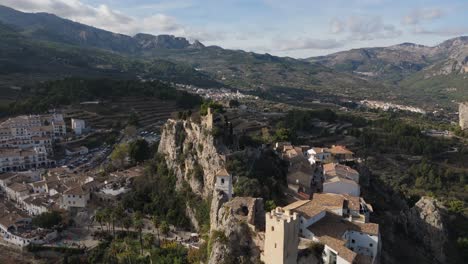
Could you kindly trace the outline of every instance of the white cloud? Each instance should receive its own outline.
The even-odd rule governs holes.
[[[398,29],[393,25],[384,23],[381,17],[377,16],[352,16],[344,20],[338,19],[336,18],[332,20],[330,26],[331,32],[335,34],[346,33],[348,34],[348,40],[371,40],[378,39],[395,38],[401,35],[402,31]]]
[[[274,49],[281,51],[301,50],[316,49],[322,50],[339,48],[344,46],[344,43],[333,39],[319,39],[307,38],[289,39],[285,39],[279,38],[274,41],[273,45]]]
[[[421,27],[417,26],[411,31],[416,34],[427,35],[448,36],[457,36],[461,35],[468,34],[468,26],[453,27],[449,27],[434,29],[428,29]]]
[[[25,12],[46,12],[78,22],[114,32],[131,35],[138,33],[165,34],[170,34],[187,37],[191,39],[208,40],[215,40],[223,38],[222,34],[216,31],[212,32],[185,26],[179,23],[176,18],[161,13],[157,13],[147,17],[139,18],[131,17],[124,14],[105,5],[94,6],[86,4],[78,0],[2,0],[2,4],[19,10]],[[159,9],[176,8],[175,2],[170,7],[169,2],[165,4],[161,3]]]
[[[423,22],[424,21],[432,21],[442,17],[444,14],[443,10],[439,8],[423,8],[419,9],[415,9],[408,14],[408,15],[404,16],[402,20],[402,24],[407,25],[417,25]]]

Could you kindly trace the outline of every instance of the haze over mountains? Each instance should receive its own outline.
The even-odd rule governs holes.
[[[57,78],[71,75],[84,76],[119,76],[125,78],[136,76],[197,84],[201,86],[211,86],[224,85],[240,89],[269,91],[280,93],[287,93],[291,91],[310,91],[324,95],[334,95],[355,99],[395,99],[410,104],[432,107],[436,104],[449,104],[453,100],[468,99],[468,37],[460,37],[446,41],[434,47],[430,47],[407,43],[388,47],[356,49],[302,60],[235,50],[228,50],[215,46],[206,47],[198,41],[191,43],[185,38],[166,35],[137,34],[132,36],[114,33],[78,23],[46,13],[23,13],[7,7],[0,6],[1,33],[10,36],[2,44],[2,66],[0,73],[0,80],[11,85],[12,77],[35,71],[37,79]],[[25,57],[25,51],[31,53]]]

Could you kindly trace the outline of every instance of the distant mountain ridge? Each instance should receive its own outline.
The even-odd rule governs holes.
[[[50,41],[67,43],[67,44],[98,48],[119,52],[128,53],[133,53],[156,48],[177,49],[182,49],[191,47],[201,48],[205,47],[196,40],[195,46],[191,46],[188,40],[182,37],[177,37],[170,35],[160,35],[156,36],[148,34],[140,33],[133,37],[122,34],[115,33],[61,18],[55,15],[47,13],[24,13],[8,7],[0,5],[0,21],[4,23],[15,27],[24,34],[32,37],[38,39]]]
[[[438,45],[431,47],[410,43],[404,43],[387,47],[363,48],[340,52],[324,56],[308,58],[307,61],[316,62],[339,71],[351,73],[366,78],[385,81],[389,83],[396,84],[413,74],[424,70],[431,76],[453,74],[463,74],[468,73],[468,37],[462,36],[445,41]]]
[[[268,91],[279,91],[283,93],[292,88],[342,96],[358,96],[361,90],[369,90],[379,86],[347,74],[335,72],[328,68],[318,64],[290,58],[283,58],[266,54],[259,54],[237,50],[229,50],[214,46],[205,47],[201,42],[197,41],[191,43],[185,38],[168,35],[162,35],[156,36],[148,34],[140,33],[132,37],[114,33],[78,23],[49,14],[41,13],[25,13],[6,7],[0,7],[0,21],[16,28],[19,33],[36,40],[42,40],[88,48],[94,48],[114,52],[130,58],[143,60],[160,59],[173,62],[178,65],[186,65],[196,69],[201,74],[205,74],[217,82],[240,89]]]
[[[395,100],[412,105],[432,107],[437,104],[452,104],[452,100],[468,100],[467,36],[448,40],[434,47],[429,47],[412,43],[404,43],[388,47],[354,49],[329,55],[304,59],[296,59],[236,50],[223,49],[217,46],[205,46],[199,41],[190,42],[186,38],[169,35],[154,35],[142,33],[131,36],[115,33],[82,24],[47,13],[25,13],[0,5],[0,22],[14,28],[15,33],[29,41],[32,49],[37,50],[44,45],[41,41],[48,42],[47,46],[53,46],[46,55],[55,63],[73,62],[78,65],[71,67],[59,68],[64,74],[73,75],[77,73],[76,69],[82,69],[91,74],[93,69],[99,72],[113,70],[116,75],[120,72],[136,77],[159,78],[176,81],[185,81],[194,80],[198,83],[222,85],[234,87],[238,89],[273,94],[278,98],[293,96],[295,100],[308,100],[318,95],[351,99]],[[45,54],[37,53],[41,60],[28,60],[27,69],[41,78],[44,65],[36,62],[46,59]],[[16,67],[2,67],[11,74],[11,69],[22,68],[21,62],[12,57],[3,58]],[[98,62],[93,57],[85,56],[79,58],[81,52],[87,52],[88,48],[102,59]],[[8,50],[16,50],[12,41],[3,45]],[[10,56],[22,56],[22,53],[10,52]],[[59,52],[61,45],[66,48],[67,53]],[[4,76],[14,81],[14,77]],[[49,73],[48,78],[54,77]]]

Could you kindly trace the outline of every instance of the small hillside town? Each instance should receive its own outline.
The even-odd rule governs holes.
[[[27,115],[10,118],[0,124],[0,172],[5,172],[16,171],[48,167],[54,165],[54,161],[49,159],[53,154],[53,143],[63,138],[66,134],[66,126],[62,114],[54,114],[44,115]]]
[[[217,89],[212,89],[200,88],[193,85],[177,84],[176,85],[177,88],[191,93],[199,95],[204,98],[213,100],[217,101],[224,100],[230,100],[247,99],[247,98],[256,100],[259,98],[256,96],[248,95],[244,94],[239,91],[233,92],[232,90],[225,88]]]
[[[397,110],[411,112],[415,113],[426,114],[427,112],[423,109],[411,106],[408,106],[402,105],[386,102],[367,100],[363,100],[359,102],[359,104],[365,107],[372,109],[381,109],[385,111],[390,111]]]
[[[276,143],[276,149],[289,164],[288,179],[288,186],[296,201],[284,207],[279,207],[266,214],[265,241],[262,259],[266,264],[281,263],[290,264],[297,263],[300,244],[320,243],[324,245],[323,262],[327,264],[344,263],[377,263],[381,246],[379,226],[369,222],[369,215],[373,210],[372,206],[364,201],[360,196],[358,171],[344,164],[355,160],[354,153],[343,146],[334,146],[330,148],[302,146],[294,146],[287,142]]]

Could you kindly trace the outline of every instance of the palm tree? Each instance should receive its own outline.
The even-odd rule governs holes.
[[[117,224],[121,225],[123,224],[122,222],[125,216],[126,216],[125,211],[122,205],[120,204],[114,208],[114,213],[116,221]]]
[[[158,243],[160,242],[159,230],[160,224],[159,218],[155,215],[152,218],[152,222],[157,233]]]
[[[112,229],[113,235],[115,238],[115,223],[117,219],[116,212],[115,208],[110,208],[109,220],[112,226]]]
[[[111,218],[112,211],[111,208],[107,207],[108,208],[105,208],[103,212],[104,212],[104,221],[106,222],[107,226],[108,232],[110,232],[111,222],[112,219]]]
[[[154,235],[150,233],[146,233],[143,237],[143,241],[146,248],[150,250],[151,249],[153,244],[154,244]]]
[[[95,216],[95,220],[100,224],[101,228],[102,231],[103,228],[103,223],[105,218],[104,211],[102,209],[98,209],[96,212]]]
[[[128,234],[129,229],[132,227],[133,222],[131,218],[127,216],[123,218],[121,222],[123,226],[126,230]]]
[[[168,234],[170,230],[170,228],[167,222],[166,221],[162,221],[160,226],[162,234],[167,237]]]
[[[144,223],[143,222],[141,213],[137,211],[134,215],[134,219],[133,223],[134,227],[138,232],[139,233],[139,237],[141,249],[141,253],[143,253],[143,246],[142,235],[142,231],[144,227]]]

